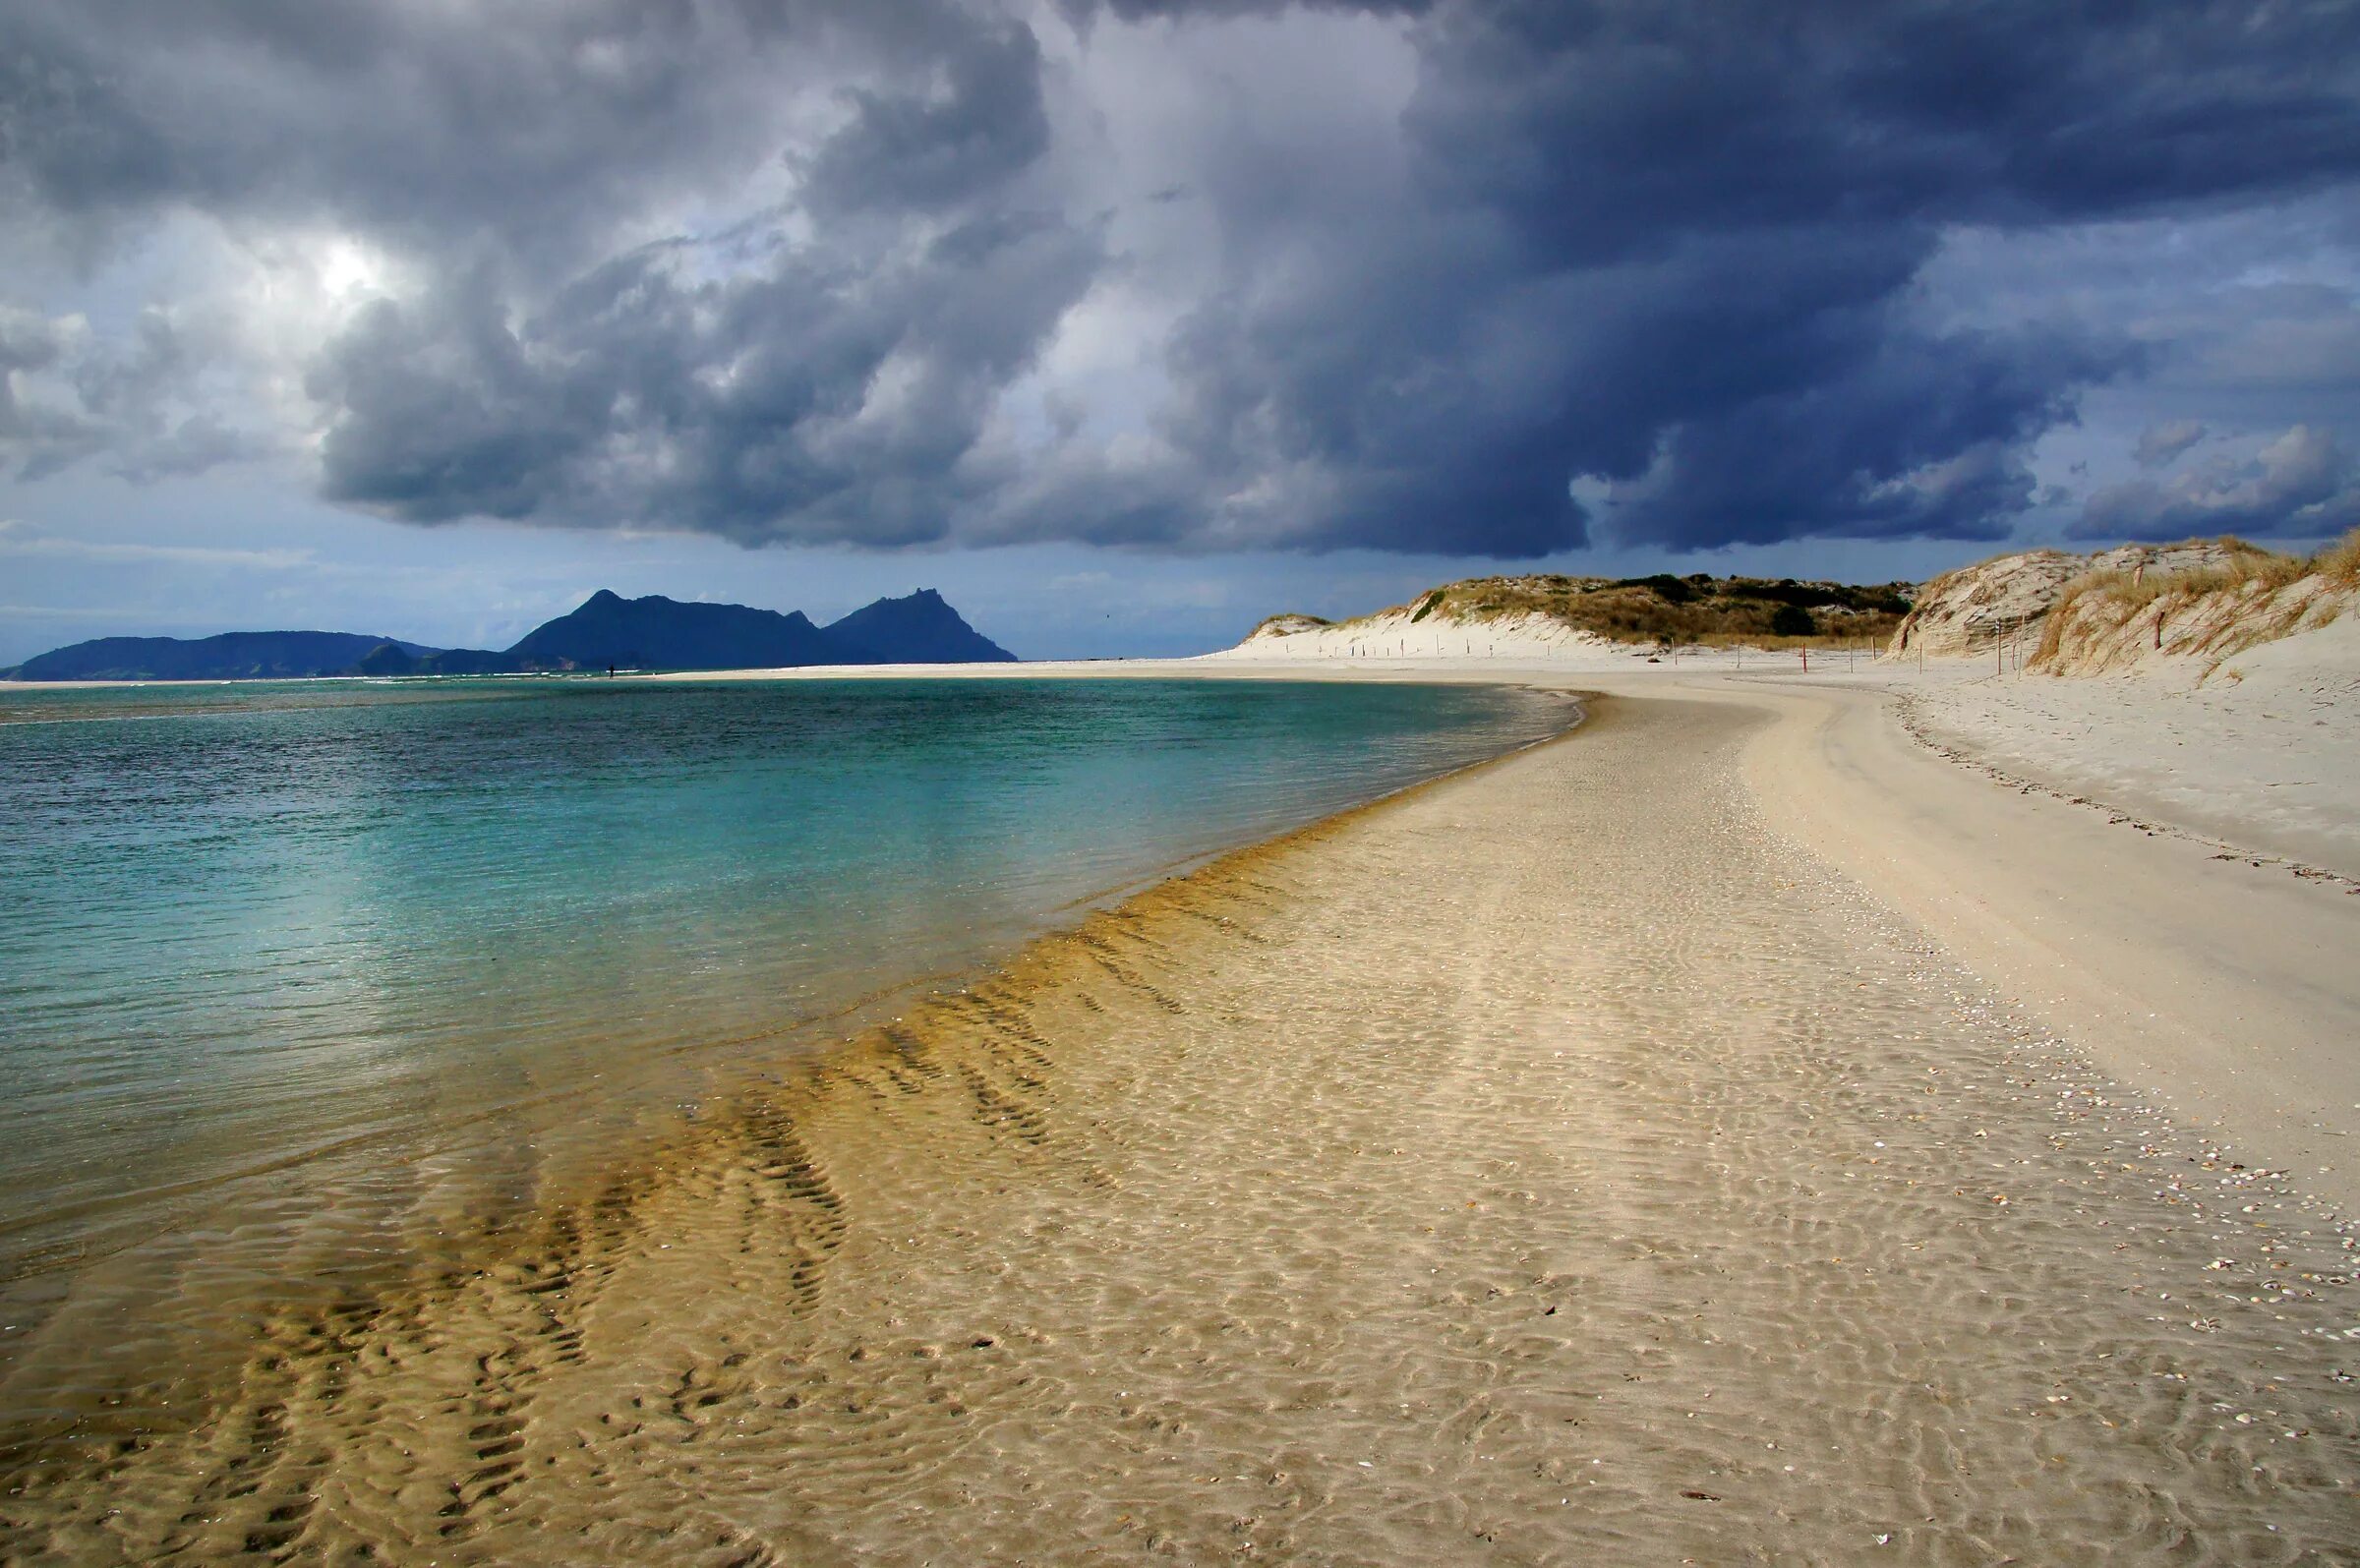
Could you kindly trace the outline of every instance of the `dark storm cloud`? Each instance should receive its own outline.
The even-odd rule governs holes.
[[[1932,338],[1898,329],[1879,332],[1872,343],[1815,364],[1803,383],[1745,401],[1718,417],[1683,421],[1667,441],[1660,461],[1661,483],[1643,481],[1612,520],[1615,534],[1691,549],[1818,534],[1859,538],[1937,537],[1994,540],[2035,501],[2036,486],[2024,454],[2033,437],[2071,415],[2073,392],[2123,363],[2124,353],[2056,337],[1961,333]]]
[[[1193,393],[1187,438],[1208,468],[1318,464],[1347,475],[1351,489],[1317,524],[1275,530],[1286,543],[1531,555],[1583,543],[1590,521],[1566,494],[1575,474],[1619,482],[1606,528],[1617,538],[1693,549],[1800,535],[1995,537],[2033,498],[2023,448],[2071,412],[2075,392],[2135,363],[2132,349],[2057,334],[1934,331],[1913,322],[1902,292],[1920,253],[1917,242],[1875,229],[1691,235],[1648,261],[1501,275],[1473,296],[1454,296],[1447,274],[1394,280],[1398,291],[1338,306],[1317,280],[1298,297],[1204,311],[1176,361]],[[1366,319],[1394,322],[1389,333],[1350,329]]]
[[[1183,21],[1264,16],[1289,9],[1285,0],[1059,0],[1061,10],[1083,25],[1101,13],[1130,22],[1152,20]],[[1420,16],[1435,10],[1438,0],[1299,0],[1300,9],[1386,16]]]
[[[2028,448],[2047,429],[2072,418],[2078,392],[2138,363],[2127,344],[1946,330],[1917,319],[1911,280],[1938,245],[1944,224],[2048,224],[2256,201],[2348,179],[2360,165],[2360,14],[2344,8],[1585,5],[1559,2],[1445,7],[1419,31],[1423,75],[1409,120],[1422,224],[1497,233],[1487,264],[1366,302],[1344,375],[1321,337],[1294,338],[1305,372],[1286,362],[1241,379],[1232,364],[1200,379],[1213,403],[1242,401],[1259,427],[1291,434],[1297,460],[1328,458],[1367,482],[1368,510],[1334,518],[1335,532],[1384,544],[1418,539],[1531,554],[1583,540],[1588,519],[1564,494],[1574,476],[1630,486],[1606,525],[1619,540],[1691,546],[1814,534],[1993,537],[2033,500]],[[1554,299],[1519,351],[1521,397],[1428,403],[1410,440],[1380,442],[1382,402],[1480,364],[1503,302]],[[1296,314],[1300,301],[1225,294],[1207,308],[1248,316],[1219,329],[1285,359],[1290,337],[1266,323]],[[1339,274],[1368,273],[1369,258],[1339,246],[1328,260]],[[1482,497],[1471,520],[1448,497]]]
[[[1513,0],[1443,12],[1427,37],[1430,72],[1415,115],[1439,184],[1489,200],[1560,258],[1646,249],[1684,229],[1734,230],[1837,220],[1906,223],[1930,219],[2012,222],[2076,219],[2348,178],[2360,153],[2353,58],[2360,49],[2360,11],[2329,5],[2027,3],[1859,5],[1851,0],[1791,0],[1775,8]]]
[[[1038,41],[1028,29],[1014,27],[980,37],[946,62],[947,90],[939,96],[859,91],[854,121],[828,141],[806,170],[805,201],[821,214],[871,206],[932,207],[972,200],[1032,163],[1048,148],[1049,128],[1042,100]]]
[[[1321,25],[1394,29],[1415,60],[1407,113],[1365,125],[1278,4],[1070,0],[1082,55],[1052,63],[1033,18],[947,0],[444,6],[26,0],[0,22],[0,174],[15,211],[86,260],[183,208],[251,226],[327,224],[397,252],[415,279],[322,348],[307,383],[324,416],[323,485],[331,498],[394,517],[697,527],[746,542],[1076,539],[1183,548],[1347,546],[1522,556],[1601,539],[1694,548],[1806,535],[1996,537],[2036,502],[2030,451],[2094,385],[2143,374],[2144,352],[2100,324],[1974,325],[1930,309],[1918,285],[1947,229],[2024,231],[2123,218],[2213,214],[2346,186],[2360,169],[2360,10],[2334,5],[1577,3],[1546,0],[1314,7]],[[1242,67],[1284,56],[1306,76],[1300,116],[1258,121],[1215,93],[1130,203],[1212,235],[1197,261],[1164,267],[1112,242],[1095,147],[1093,39],[1134,24]],[[1094,286],[1165,290],[1144,428],[1113,442],[1054,386],[1031,415],[1006,403]],[[2100,492],[2083,525],[2145,529],[2198,514],[2288,519],[2335,502],[2292,454],[2244,477]],[[76,405],[20,394],[57,356],[30,335],[9,361],[0,437],[60,463],[112,442],[93,382]],[[151,429],[153,461],[204,462],[216,423]],[[704,210],[734,213],[728,233],[688,233]]]

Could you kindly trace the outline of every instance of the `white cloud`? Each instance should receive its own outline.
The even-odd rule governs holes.
[[[2161,482],[2139,480],[2102,489],[2092,495],[2073,533],[2082,538],[2114,537],[2156,539],[2233,532],[2299,538],[2326,537],[2360,524],[2360,468],[2331,433],[2299,423],[2243,460],[2226,457]]]

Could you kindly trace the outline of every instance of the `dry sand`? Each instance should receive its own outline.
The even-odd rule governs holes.
[[[2360,1556],[2360,1315],[2349,1238],[2297,1179],[2233,1162],[2110,1079],[1837,866],[1877,870],[1875,825],[1828,820],[1885,761],[1836,767],[1823,702],[1649,688],[1560,742],[1216,863],[1026,952],[1003,972],[753,1091],[672,1147],[619,1156],[612,1180],[496,1240],[482,1260],[270,1324],[251,1360],[199,1411],[102,1412],[13,1474],[0,1547],[12,1560],[796,1563],[1181,1561],[1651,1563],[2340,1562]]]
[[[2095,800],[2149,821],[2180,827],[2236,847],[2360,879],[2360,615],[2245,651],[2222,662],[2157,659],[2150,668],[2079,678],[1995,670],[1992,659],[1933,663],[1922,680],[1905,664],[1885,676],[1902,693],[1905,720],[1923,739],[2024,782]]]

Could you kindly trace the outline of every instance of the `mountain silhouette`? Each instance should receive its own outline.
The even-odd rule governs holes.
[[[861,660],[840,657],[839,662],[901,663],[960,663],[1014,662],[1016,657],[978,633],[934,589],[923,589],[901,599],[880,599],[825,626],[824,635],[840,648],[864,654]]]
[[[311,631],[229,632],[196,640],[161,637],[105,637],[72,645],[30,659],[9,674],[20,680],[190,679],[285,679],[351,671],[363,658],[384,647],[412,657],[440,652],[423,645],[353,633]]]
[[[741,606],[681,602],[656,595],[627,600],[603,589],[573,610],[540,625],[505,651],[443,649],[379,636],[326,632],[234,632],[202,639],[116,637],[96,639],[45,653],[3,674],[24,680],[299,678],[339,675],[484,674],[620,668],[679,670],[787,668],[841,664],[1011,662],[1015,657],[978,633],[933,589],[876,602],[822,629],[800,611],[781,612]]]
[[[673,669],[791,667],[841,662],[837,650],[801,611],[783,613],[740,606],[678,602],[659,595],[627,600],[603,589],[570,613],[544,623],[506,651],[523,668],[548,669],[623,668]]]

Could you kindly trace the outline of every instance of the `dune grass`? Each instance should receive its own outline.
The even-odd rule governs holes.
[[[2335,618],[2337,606],[2316,607],[2307,596],[2279,599],[2279,591],[2318,576],[2342,589],[2360,585],[2360,529],[2307,556],[2294,556],[2229,535],[2214,541],[2226,554],[2205,565],[2176,571],[2145,571],[2115,568],[2088,573],[2068,583],[2044,621],[2040,642],[2031,662],[2034,667],[2053,666],[2062,658],[2067,640],[2089,636],[2093,610],[2099,610],[2100,629],[2111,632],[2154,610],[2154,647],[2226,657],[2229,653]],[[2189,645],[2177,650],[2165,624],[2181,611],[2230,594],[2253,610],[2223,604],[2219,611],[2207,610],[2202,627],[2191,625],[2176,639]]]
[[[2344,586],[2360,586],[2360,528],[2355,528],[2339,540],[2325,547],[2311,558],[2308,564],[2309,571]]]
[[[1290,633],[1324,628],[1333,623],[1327,618],[1302,612],[1279,612],[1266,617],[1253,628],[1248,637],[1270,631]]]

